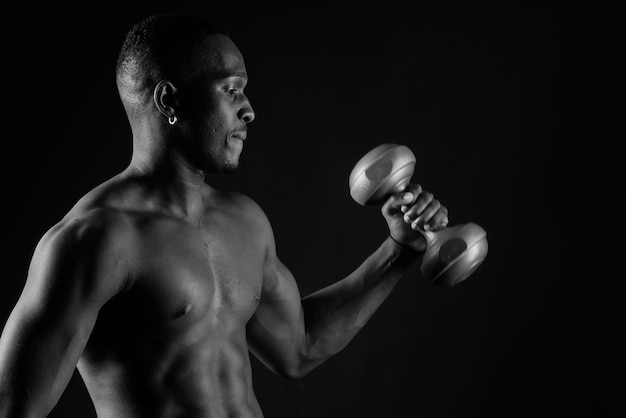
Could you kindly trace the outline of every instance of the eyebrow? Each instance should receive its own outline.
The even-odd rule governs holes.
[[[224,72],[222,73],[218,73],[216,78],[223,79],[234,77],[238,77],[243,79],[248,80],[248,76],[246,72]]]

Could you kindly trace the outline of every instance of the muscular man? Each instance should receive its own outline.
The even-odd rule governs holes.
[[[133,132],[133,156],[128,168],[84,195],[60,222],[45,233],[35,250],[25,286],[0,339],[0,417],[43,417],[53,409],[77,366],[100,417],[263,417],[253,391],[248,349],[273,371],[288,378],[301,377],[344,348],[384,301],[409,265],[425,250],[425,241],[416,228],[437,229],[447,224],[447,210],[417,185],[410,186],[410,192],[392,196],[381,208],[391,234],[350,276],[302,299],[292,273],[278,260],[271,225],[260,207],[244,195],[214,189],[204,181],[207,174],[235,172],[254,112],[244,90],[248,79],[243,57],[231,39],[215,26],[195,17],[157,16],[136,24],[125,39],[118,61],[117,86]]]

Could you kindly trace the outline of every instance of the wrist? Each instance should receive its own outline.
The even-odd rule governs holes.
[[[411,253],[417,256],[422,255],[424,251],[421,251],[416,248],[410,244],[407,244],[403,243],[396,239],[390,234],[389,235],[389,239],[393,244],[394,246],[404,252]]]

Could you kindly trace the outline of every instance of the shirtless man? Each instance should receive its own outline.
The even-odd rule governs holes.
[[[288,378],[300,378],[345,347],[382,303],[411,263],[425,250],[425,241],[416,228],[438,229],[448,224],[447,210],[417,185],[410,185],[410,192],[392,196],[381,208],[391,234],[350,276],[302,299],[292,273],[278,260],[271,225],[259,205],[241,194],[217,190],[205,183],[205,174],[235,172],[254,112],[244,90],[248,79],[243,57],[230,38],[212,25],[195,18],[178,16],[148,18],[130,30],[118,60],[117,84],[133,133],[133,158],[125,170],[83,196],[60,222],[45,233],[34,252],[25,287],[5,326],[0,343],[0,417],[44,417],[53,409],[77,366],[100,417],[263,417],[253,391],[248,349],[275,373]]]

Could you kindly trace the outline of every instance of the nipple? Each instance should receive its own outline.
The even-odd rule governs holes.
[[[174,318],[179,318],[183,316],[188,313],[191,309],[191,304],[186,304],[178,309],[175,313],[174,316]]]

